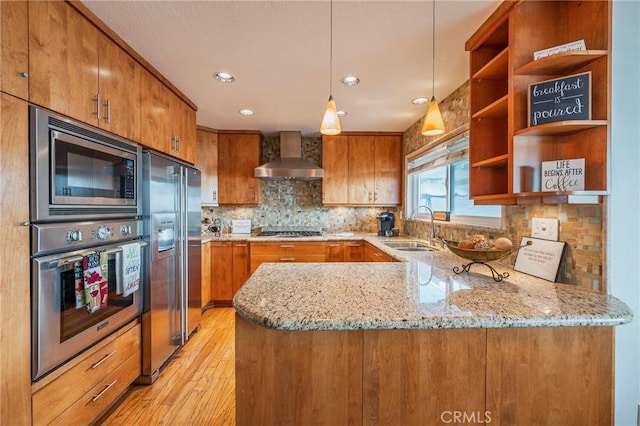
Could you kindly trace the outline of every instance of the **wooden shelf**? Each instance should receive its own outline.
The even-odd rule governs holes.
[[[508,79],[508,47],[503,50],[484,66],[476,72],[472,78],[477,80],[484,79]]]
[[[506,118],[508,111],[508,95],[504,95],[504,96],[497,100],[475,113],[472,117],[473,119],[490,118]]]
[[[515,72],[516,75],[556,75],[569,73],[609,54],[606,50],[587,50],[585,51],[578,51],[564,52],[536,60],[528,63],[518,68]]]
[[[470,166],[472,167],[508,167],[508,154],[504,154],[502,155],[483,160],[475,162]]]
[[[543,124],[538,126],[530,127],[519,130],[514,133],[514,136],[543,136],[566,135],[579,132],[593,128],[603,126],[607,126],[607,120],[569,120],[567,121],[563,121]]]
[[[505,193],[503,194],[477,195],[473,197],[474,204],[479,205],[513,205],[517,204],[517,197],[512,194]]]

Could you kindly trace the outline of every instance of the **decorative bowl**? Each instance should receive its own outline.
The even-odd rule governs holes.
[[[486,262],[501,259],[519,250],[522,247],[515,247],[506,250],[488,249],[470,249],[458,248],[458,241],[452,241],[444,240],[444,242],[451,251],[462,258],[476,262]]]

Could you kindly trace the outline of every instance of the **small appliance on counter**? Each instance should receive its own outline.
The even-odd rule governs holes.
[[[385,236],[390,237],[394,235],[393,230],[395,226],[395,217],[393,213],[389,212],[381,212],[377,217],[377,222],[378,236]]]

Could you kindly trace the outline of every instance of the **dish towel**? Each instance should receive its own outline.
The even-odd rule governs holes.
[[[117,275],[116,279],[117,289],[117,294],[121,294],[126,297],[139,289],[141,261],[141,252],[139,243],[130,243],[119,246],[123,251],[116,254],[116,267]]]
[[[101,257],[101,252],[92,252],[85,255],[83,261],[83,275],[85,299],[87,311],[90,315],[100,309],[101,301],[100,291],[102,282],[105,281],[102,274]]]

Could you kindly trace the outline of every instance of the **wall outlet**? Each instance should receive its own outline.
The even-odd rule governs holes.
[[[532,226],[531,224],[532,232],[532,237],[539,238],[547,240],[558,241],[559,235],[559,221],[556,219],[536,218],[532,218]]]

